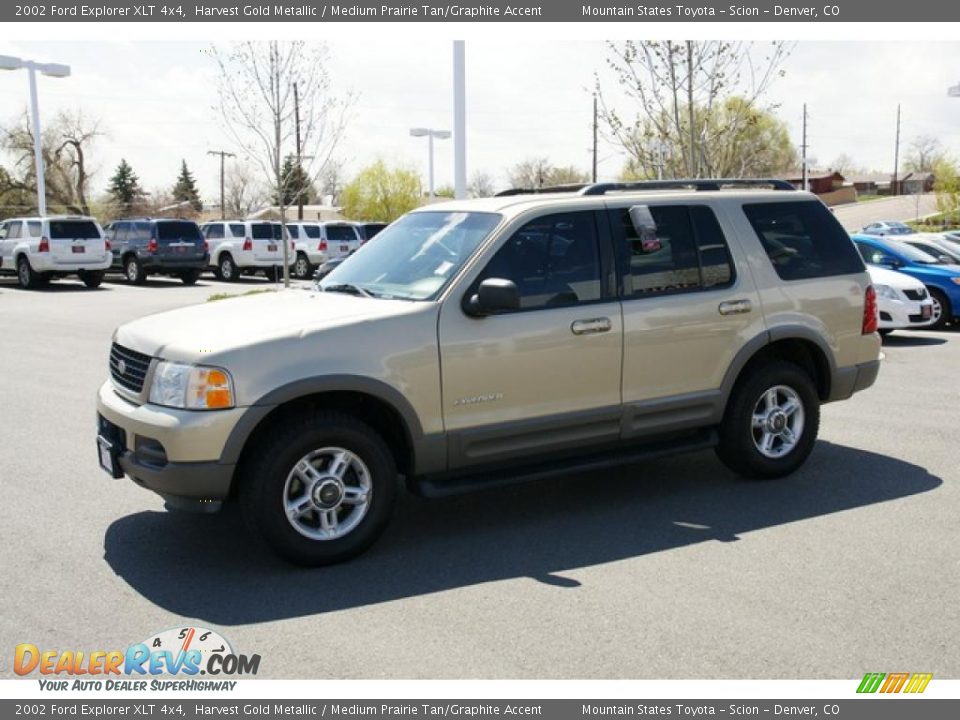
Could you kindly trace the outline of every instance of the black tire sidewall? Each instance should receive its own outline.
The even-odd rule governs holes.
[[[928,329],[935,330],[941,330],[952,321],[953,310],[947,297],[944,292],[936,288],[930,288],[929,293],[941,307],[941,314],[939,320],[935,323],[930,325]]]
[[[803,464],[814,447],[819,427],[820,402],[813,381],[805,371],[793,363],[777,361],[754,370],[737,385],[731,395],[719,433],[718,455],[729,467],[742,476],[753,479],[766,479],[782,477],[793,472]],[[805,416],[803,433],[795,448],[782,458],[769,458],[763,455],[754,444],[752,430],[753,410],[764,392],[775,385],[787,386],[794,390],[801,399]]]
[[[83,272],[81,279],[86,287],[92,289],[98,288],[102,283],[104,276],[104,271],[88,271]]]
[[[229,254],[225,254],[218,260],[218,270],[221,279],[228,282],[234,282],[237,278],[237,267]],[[224,267],[227,266],[230,272],[228,274],[224,272]]]
[[[31,289],[37,286],[36,276],[31,267],[29,261],[25,256],[21,256],[17,263],[17,277],[20,287],[24,289]],[[26,282],[24,282],[24,275],[26,275]]]
[[[267,437],[257,450],[257,457],[241,485],[241,498],[245,517],[254,530],[280,555],[294,563],[309,566],[327,565],[349,559],[362,552],[376,540],[389,520],[397,492],[398,478],[395,463],[386,445],[373,430],[344,415],[339,420],[290,424]],[[327,446],[343,447],[361,458],[370,473],[373,489],[367,512],[357,527],[344,537],[325,541],[312,540],[302,535],[289,524],[283,509],[283,491],[288,474],[302,457],[312,451]]]

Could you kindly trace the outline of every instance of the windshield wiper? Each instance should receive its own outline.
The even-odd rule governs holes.
[[[340,284],[336,284],[323,287],[324,292],[341,292],[370,298],[375,297],[373,294],[361,287],[350,283],[344,283]]]

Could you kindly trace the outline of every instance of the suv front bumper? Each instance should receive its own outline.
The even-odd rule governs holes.
[[[217,510],[230,492],[235,464],[220,462],[229,435],[244,412],[243,408],[213,411],[187,411],[147,404],[137,405],[119,396],[108,380],[99,390],[97,402],[98,434],[113,446],[117,462],[121,470],[138,484],[159,494],[170,504],[178,507],[210,512]]]

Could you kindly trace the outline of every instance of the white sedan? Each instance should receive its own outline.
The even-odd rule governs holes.
[[[926,327],[934,322],[932,298],[923,283],[903,273],[868,264],[867,268],[876,291],[879,313],[879,331],[883,336],[897,329]]]

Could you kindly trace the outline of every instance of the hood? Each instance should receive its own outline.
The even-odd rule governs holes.
[[[885,285],[901,290],[909,290],[918,289],[924,287],[920,281],[903,273],[894,271],[889,269],[874,265],[868,265],[867,269],[873,283]]]
[[[117,329],[114,340],[121,345],[148,355],[187,362],[201,362],[206,358],[223,352],[280,338],[303,337],[338,326],[415,312],[426,303],[359,297],[346,294],[308,291],[292,289],[214,301],[148,316],[126,324]]]

